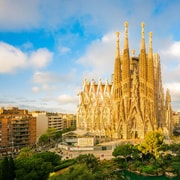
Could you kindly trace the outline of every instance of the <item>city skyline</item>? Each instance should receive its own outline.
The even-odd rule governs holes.
[[[47,1],[33,0],[34,1],[1,0],[0,5],[0,78],[1,85],[0,92],[0,106],[15,106],[32,110],[43,110],[75,113],[78,102],[78,93],[82,88],[82,82],[84,78],[97,80],[98,81],[100,77],[104,83],[106,79],[111,80],[110,74],[113,73],[113,69],[115,56],[115,45],[116,31],[120,31],[120,49],[123,49],[124,22],[128,21],[129,27],[130,54],[133,48],[136,50],[135,56],[139,54],[140,41],[141,37],[141,21],[145,22],[145,37],[146,45],[148,45],[148,32],[153,31],[153,51],[160,54],[163,87],[169,89],[172,97],[172,106],[173,110],[180,110],[180,79],[179,75],[180,65],[180,31],[180,23],[179,14],[180,2],[175,0],[171,1],[148,1],[138,0],[120,1],[116,0],[110,1],[96,1],[70,0],[66,1],[62,0]]]

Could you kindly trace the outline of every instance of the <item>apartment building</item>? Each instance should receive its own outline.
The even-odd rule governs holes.
[[[29,113],[33,114],[31,115],[36,118],[36,142],[37,142],[40,136],[45,133],[48,128],[48,118],[45,111],[33,111]]]
[[[173,123],[174,127],[173,131],[174,135],[177,135],[175,136],[180,135],[180,112],[173,112]]]
[[[6,109],[3,107],[1,108],[0,109],[0,145],[1,151],[9,151],[11,148],[11,151],[17,151],[23,147],[29,146],[33,146],[35,144],[36,140],[36,118],[29,114],[28,110],[24,109],[20,109],[16,107],[10,107]]]
[[[62,114],[56,113],[47,113],[48,121],[48,128],[54,128],[58,131],[63,130],[65,128],[64,125],[64,121],[63,116],[60,115]]]
[[[74,114],[62,114],[65,124],[66,128],[68,128],[72,127],[76,128],[76,115]]]
[[[76,116],[73,114],[68,114],[58,113],[42,111],[32,111],[31,113],[33,117],[36,117],[36,141],[38,141],[39,137],[46,132],[48,128],[54,128],[58,131],[72,127],[76,127]]]

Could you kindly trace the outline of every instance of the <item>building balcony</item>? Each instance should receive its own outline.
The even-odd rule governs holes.
[[[13,143],[14,142],[20,141],[19,142],[26,140],[29,140],[29,136],[25,137],[18,137],[17,139],[17,137],[13,139]]]
[[[25,129],[24,128],[20,129],[13,129],[12,133],[17,133],[20,132],[18,133],[25,132],[29,132],[29,129]]]
[[[13,136],[26,136],[30,134],[29,132],[21,132],[17,133],[13,133]]]
[[[12,124],[13,129],[14,128],[25,127],[29,127],[29,123],[22,123],[20,124]]]

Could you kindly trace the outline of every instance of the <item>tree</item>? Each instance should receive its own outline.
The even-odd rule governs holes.
[[[48,178],[49,174],[49,173],[53,171],[53,167],[51,162],[45,162],[43,159],[39,158],[32,157],[30,158],[20,159],[16,159],[15,164],[17,168],[16,173],[16,178],[19,179],[24,180],[31,179],[31,180],[35,179],[40,180],[40,179],[44,180]]]
[[[55,135],[55,139],[61,139],[62,137],[62,135],[63,131],[57,131]]]
[[[120,144],[122,145],[118,145],[114,150],[112,154],[112,155],[116,157],[121,156],[124,158],[125,158],[126,163],[127,161],[127,157],[132,155],[133,151],[133,145],[131,144]]]
[[[46,162],[51,162],[53,166],[57,166],[60,162],[61,160],[61,156],[58,155],[53,152],[40,152],[42,153],[38,153],[33,156],[35,158],[40,158],[44,160]]]
[[[58,131],[54,128],[48,128],[46,132],[40,136],[38,142],[40,145],[44,145],[49,143],[50,141],[54,141],[57,137],[58,136],[57,133]]]
[[[53,141],[53,142],[59,139],[60,141],[62,138],[62,134],[67,132],[70,131],[74,130],[75,128],[73,127],[71,127],[60,131],[58,131],[54,128],[48,128],[46,132],[39,137],[38,143],[39,145],[43,145],[47,144],[51,141]]]
[[[138,148],[138,145],[134,145],[132,148],[132,156],[134,160],[137,160],[141,158],[141,153]]]
[[[9,173],[11,177],[11,179],[15,179],[16,175],[15,173],[15,169],[14,158],[13,160],[12,155],[9,159]]]
[[[66,172],[57,176],[55,179],[64,180],[72,180],[76,179],[81,180],[93,180],[95,179],[92,173],[93,172],[90,172],[85,164],[76,164],[78,165],[74,165],[74,166],[69,168],[69,171]]]
[[[38,142],[40,145],[43,145],[48,143],[49,142],[49,138],[48,134],[42,134],[39,139]]]
[[[20,158],[28,158],[32,157],[34,153],[29,147],[26,147],[21,149],[19,154],[17,158],[17,159]]]
[[[0,179],[5,180],[11,180],[11,177],[9,171],[10,167],[9,169],[9,162],[7,157],[4,157],[2,161],[1,175]]]
[[[49,175],[50,172],[53,172],[55,166],[59,165],[61,160],[61,157],[53,152],[44,152],[40,153],[34,154],[30,157],[32,158],[17,158],[15,159],[16,173],[16,178],[19,179],[23,180],[30,179],[47,179]]]
[[[53,140],[57,132],[58,131],[54,128],[48,128],[46,132],[50,140]]]
[[[164,140],[164,138],[163,134],[158,131],[154,131],[147,133],[143,142],[139,145],[138,149],[144,154],[145,154],[145,155],[149,153],[150,154],[156,158],[156,160],[159,156],[160,155],[159,150],[163,144]]]
[[[77,162],[81,164],[86,164],[87,168],[92,171],[97,167],[98,163],[97,158],[92,154],[86,154],[82,155],[79,155],[76,159]]]
[[[92,154],[88,154],[85,162],[86,162],[86,164],[89,170],[90,168],[92,171],[97,167],[98,163],[97,158]]]

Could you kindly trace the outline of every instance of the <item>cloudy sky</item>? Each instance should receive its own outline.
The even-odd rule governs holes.
[[[30,110],[42,110],[75,113],[78,102],[78,93],[82,88],[82,82],[85,77],[89,80],[94,78],[97,82],[101,77],[103,81],[110,79],[113,68],[115,52],[115,32],[120,30],[121,51],[123,46],[124,21],[128,21],[129,25],[129,42],[130,52],[134,47],[137,56],[139,52],[141,33],[141,21],[145,22],[145,31],[146,47],[148,47],[148,32],[153,31],[153,51],[160,54],[163,85],[165,89],[169,87],[172,97],[172,104],[173,110],[180,110],[180,0],[84,0],[0,0],[0,107],[17,106],[21,108],[26,108]]]

